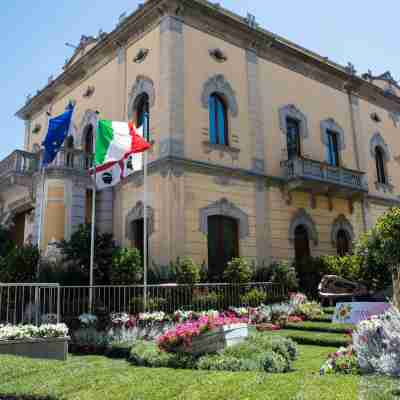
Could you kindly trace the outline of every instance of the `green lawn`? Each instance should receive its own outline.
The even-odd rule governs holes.
[[[300,358],[294,363],[295,371],[287,374],[243,373],[210,372],[139,368],[133,367],[125,361],[108,359],[104,357],[70,357],[67,362],[57,362],[37,361],[12,357],[0,356],[0,395],[11,394],[31,394],[43,396],[52,396],[56,399],[98,400],[109,399],[155,400],[174,399],[212,400],[231,399],[275,399],[284,400],[305,399],[316,400],[341,399],[345,400],[358,399],[359,378],[350,376],[330,376],[320,377],[318,370],[328,354],[336,348],[309,346],[299,346]]]

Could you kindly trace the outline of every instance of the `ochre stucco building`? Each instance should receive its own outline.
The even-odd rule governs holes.
[[[47,113],[60,114],[71,99],[76,103],[73,125],[73,135],[46,174],[45,199],[41,248],[45,251],[49,243],[68,237],[80,224],[90,221],[91,183],[87,172],[98,110],[101,118],[123,121],[139,118],[147,107],[150,114],[150,137],[154,144],[149,156],[149,230],[150,258],[161,266],[180,256],[188,256],[217,270],[230,258],[237,255],[261,262],[313,255],[351,252],[351,242],[371,227],[386,209],[399,204],[400,176],[400,88],[389,72],[375,77],[371,72],[358,76],[351,65],[344,67],[260,28],[251,15],[243,18],[205,0],[149,0],[118,24],[113,32],[95,37],[83,37],[73,56],[64,67],[63,73],[27,101],[16,114],[26,122],[24,151],[16,151],[0,163],[2,223],[13,223],[14,235],[20,243],[30,240],[36,244],[39,230],[41,192],[38,162],[42,140],[47,128]],[[112,232],[120,246],[143,246],[143,174],[137,171],[115,188],[97,193],[97,228]]]

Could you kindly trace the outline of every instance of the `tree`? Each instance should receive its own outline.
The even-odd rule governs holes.
[[[81,276],[83,280],[82,284],[89,284],[90,268],[91,227],[88,223],[87,225],[81,225],[76,232],[72,234],[69,241],[62,240],[58,245],[61,250],[63,256],[63,260],[70,272],[75,272]],[[105,285],[110,284],[110,274],[112,262],[112,257],[117,247],[111,234],[106,233],[102,234],[95,230],[95,247],[94,270],[94,278],[95,284],[101,284]]]
[[[383,282],[388,281],[392,278],[393,286],[393,301],[396,306],[400,308],[400,284],[399,280],[400,258],[400,208],[393,208],[378,219],[376,226],[366,235],[360,239],[359,243],[356,249],[357,254],[364,258],[364,262],[365,270],[369,272],[369,276],[364,277],[365,281],[369,278],[376,281],[379,277]]]

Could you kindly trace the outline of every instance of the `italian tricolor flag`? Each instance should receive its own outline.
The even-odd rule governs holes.
[[[149,149],[151,145],[143,139],[143,128],[138,129],[131,123],[106,120],[99,120],[96,138],[95,166],[96,164],[96,183],[98,189],[114,186],[130,173],[141,169],[142,165],[142,160],[141,153]]]

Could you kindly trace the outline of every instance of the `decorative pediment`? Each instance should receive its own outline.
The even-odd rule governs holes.
[[[149,99],[149,107],[153,107],[155,103],[155,93],[154,82],[150,78],[145,76],[139,75],[136,79],[135,83],[133,85],[129,95],[128,116],[131,119],[135,110],[136,110],[137,106],[138,98],[139,100],[141,94],[146,93]]]
[[[238,105],[235,92],[229,82],[225,78],[223,74],[218,74],[211,77],[204,83],[203,88],[201,99],[202,104],[203,108],[208,109],[209,105],[209,99],[212,93],[216,93],[221,94],[226,102],[227,107],[232,116],[236,117],[238,114]]]
[[[308,124],[306,115],[302,112],[293,104],[289,104],[280,108],[279,111],[280,127],[283,134],[287,135],[288,130],[287,129],[287,121],[289,117],[300,122],[300,133],[301,137],[306,138],[309,136],[308,128]]]
[[[134,239],[133,235],[132,224],[133,222],[144,218],[144,206],[142,201],[138,201],[134,207],[131,210],[126,217],[125,222],[125,227],[126,237],[131,240]],[[154,210],[151,206],[147,206],[147,218],[148,236],[151,236],[154,232]]]
[[[342,230],[346,232],[348,240],[351,244],[354,241],[355,237],[354,231],[352,225],[349,221],[344,215],[339,215],[333,223],[331,233],[331,238],[332,246],[336,248],[337,242],[337,240],[338,232]]]
[[[220,200],[215,202],[204,208],[200,209],[200,224],[199,229],[203,234],[208,235],[208,217],[215,216],[219,215],[229,217],[235,219],[239,222],[239,237],[242,239],[249,235],[249,217],[247,213],[246,213],[234,204],[230,202],[225,198],[223,198]]]
[[[345,149],[345,136],[343,128],[332,118],[330,118],[325,120],[321,121],[321,138],[322,142],[325,146],[329,146],[328,132],[331,131],[336,133],[337,134],[338,142],[338,150],[341,151]]]
[[[304,226],[306,229],[310,238],[317,246],[319,241],[316,225],[311,217],[304,209],[300,209],[292,218],[289,229],[289,240],[294,243],[295,237],[295,231],[298,226]]]
[[[385,161],[389,161],[391,158],[390,151],[388,146],[385,142],[382,136],[379,132],[376,132],[371,139],[370,144],[370,152],[372,157],[375,158],[375,151],[376,147],[380,147],[383,152],[385,159]]]

